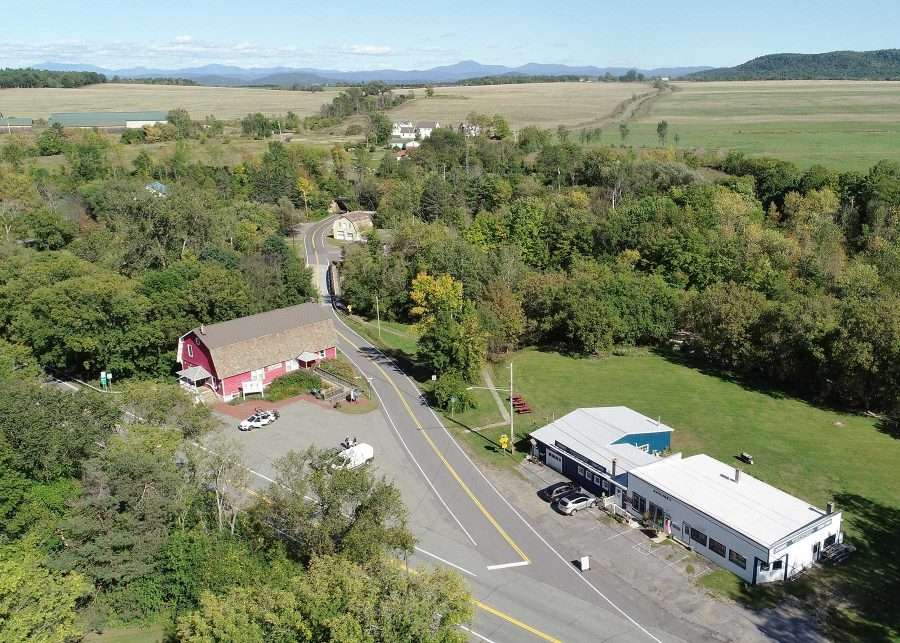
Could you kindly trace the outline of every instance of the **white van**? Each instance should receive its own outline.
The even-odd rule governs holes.
[[[332,465],[332,469],[354,469],[370,463],[374,458],[374,450],[372,446],[366,443],[358,443],[353,446],[343,450],[337,454],[336,461]]]

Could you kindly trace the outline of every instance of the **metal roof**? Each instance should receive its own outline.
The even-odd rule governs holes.
[[[169,188],[164,184],[158,181],[153,181],[145,186],[146,189],[154,191],[161,194],[167,194]]]
[[[597,407],[578,409],[531,433],[534,438],[548,445],[559,443],[584,457],[602,465],[610,472],[613,458],[617,460],[617,473],[658,461],[658,457],[643,451],[630,444],[614,444],[626,435],[673,431],[669,428],[626,407]]]
[[[757,479],[742,471],[737,482],[734,467],[702,454],[683,458],[676,454],[667,458],[631,470],[628,475],[639,478],[721,523],[769,548],[785,537],[827,514],[809,503]]]
[[[213,376],[202,366],[193,366],[177,372],[177,375],[193,383]]]
[[[51,114],[48,120],[48,124],[58,123],[65,127],[124,127],[127,121],[167,121],[167,113],[159,111],[143,111],[139,112],[64,112]]]

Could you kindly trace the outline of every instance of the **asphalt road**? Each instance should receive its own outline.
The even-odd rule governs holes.
[[[497,489],[477,464],[473,462],[426,403],[416,385],[395,363],[350,328],[332,308],[338,335],[338,347],[370,381],[386,420],[393,430],[421,484],[431,491],[428,524],[422,524],[413,514],[411,523],[419,543],[414,560],[418,564],[445,565],[458,571],[468,580],[478,608],[471,635],[472,639],[495,642],[540,640],[580,642],[611,641],[680,641],[723,640],[717,633],[676,617],[651,599],[613,579],[586,578],[561,552],[552,535],[540,533]],[[322,296],[323,305],[331,306],[327,291],[326,273],[329,262],[340,258],[340,248],[324,241],[334,216],[303,227],[304,252],[308,264],[315,269],[314,280]]]

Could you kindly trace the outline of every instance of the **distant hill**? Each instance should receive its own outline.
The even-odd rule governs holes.
[[[34,65],[35,69],[58,71],[90,71],[104,74],[111,79],[115,76],[123,78],[148,78],[157,77],[189,79],[205,85],[281,86],[288,87],[295,85],[332,85],[378,81],[394,84],[453,83],[469,79],[517,74],[525,76],[604,76],[608,73],[620,77],[632,68],[616,67],[574,66],[558,64],[530,63],[516,67],[483,64],[472,60],[465,60],[457,63],[420,70],[385,69],[381,70],[346,71],[310,68],[273,67],[269,68],[247,68],[216,64],[180,69],[161,69],[140,67],[121,69],[105,69],[91,65],[47,62]],[[668,67],[651,69],[635,69],[648,78],[664,76],[672,78],[711,68],[707,67]]]
[[[801,54],[787,53],[773,54],[759,57],[734,67],[713,69],[689,74],[684,79],[705,81],[759,80],[900,80],[900,49],[885,49],[865,52],[849,51],[839,51],[817,54]]]

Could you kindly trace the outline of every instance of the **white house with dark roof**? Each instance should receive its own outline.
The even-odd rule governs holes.
[[[534,456],[551,468],[565,475],[589,491],[599,495],[621,497],[627,489],[627,474],[631,469],[658,461],[658,454],[669,449],[672,428],[624,406],[610,407],[580,408],[531,433]]]
[[[633,513],[647,517],[675,539],[752,584],[785,580],[811,566],[818,560],[824,549],[842,540],[842,513],[835,511],[831,504],[824,510],[774,487],[736,468],[705,455],[696,455],[684,458],[679,453],[632,469],[627,474],[628,495],[624,505]]]

